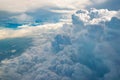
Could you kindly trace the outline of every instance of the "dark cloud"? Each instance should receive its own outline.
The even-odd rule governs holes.
[[[2,61],[2,60],[11,58],[21,55],[21,53],[22,53],[28,48],[32,45],[32,43],[31,45],[32,39],[30,38],[8,38],[10,39],[6,39],[0,40],[0,61]]]
[[[35,25],[38,24],[42,24],[46,22],[49,23],[57,22],[61,19],[62,15],[61,17],[62,14],[54,12],[51,11],[46,9],[40,9],[42,8],[39,9],[28,11],[24,13],[19,13],[11,12],[13,13],[5,11],[0,11],[0,27],[14,28],[18,28],[16,27],[27,24]],[[23,19],[21,20],[19,20],[19,19],[20,16],[20,19]],[[30,17],[32,18],[29,18]]]

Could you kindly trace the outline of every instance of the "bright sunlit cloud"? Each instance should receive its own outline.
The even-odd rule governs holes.
[[[97,2],[94,0],[80,0],[82,1],[78,0],[0,0],[0,10],[14,12],[26,12],[26,11],[39,8],[46,7],[48,6],[49,7],[65,8],[69,8],[73,9],[82,8],[86,7],[86,6],[91,4],[94,3],[101,3],[107,1],[105,0],[98,0]]]

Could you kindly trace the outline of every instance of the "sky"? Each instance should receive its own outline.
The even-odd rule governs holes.
[[[51,22],[57,22],[61,19],[62,20],[64,18],[70,18],[71,16],[76,10],[82,9],[99,8],[97,9],[104,8],[105,8],[113,10],[118,10],[120,5],[115,3],[119,3],[119,0],[97,0],[99,1],[93,0],[81,0],[83,1],[75,0],[51,0],[53,1],[48,0],[42,1],[44,0],[19,0],[21,1],[15,0],[0,0],[0,26],[5,27],[10,27],[12,25],[14,27],[16,27],[25,24],[32,24],[40,22],[46,22],[44,21]],[[115,5],[116,6],[111,6],[111,5]],[[54,17],[53,15],[54,13]],[[41,18],[43,19],[40,19]]]
[[[119,80],[120,78],[120,57],[119,59],[120,53],[120,47],[119,42],[120,44],[120,10],[120,0],[63,0],[0,0],[0,80]]]
[[[21,1],[15,0],[0,0],[0,9],[1,11],[16,12],[21,12],[32,11],[36,9],[43,8],[53,8],[68,9],[66,8],[71,9],[75,9],[84,8],[88,6],[93,6],[103,8],[101,7],[105,8],[109,8],[108,7],[112,9],[119,9],[119,0],[113,0],[115,1],[111,0],[97,0],[99,1],[93,0],[81,0],[83,1],[75,0],[51,0],[53,1],[48,0],[42,1],[44,0],[28,0],[30,1],[26,0],[19,0]],[[115,6],[112,6],[113,5]]]
[[[87,5],[91,5],[92,4],[97,3],[97,4],[105,2],[107,0],[100,0],[97,2],[94,0],[85,0],[81,1],[77,0],[51,0],[53,1],[48,0],[42,1],[44,0],[28,0],[30,1],[26,0],[19,0],[21,1],[15,0],[0,0],[0,10],[14,12],[25,12],[31,10],[29,11],[40,8],[45,8],[43,7],[48,8],[54,7],[57,8],[64,8],[62,9],[66,8],[71,9],[83,8],[87,6]]]

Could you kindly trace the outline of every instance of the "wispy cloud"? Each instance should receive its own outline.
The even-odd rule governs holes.
[[[26,11],[35,9],[43,7],[50,7],[65,8],[72,8],[70,9],[84,8],[88,5],[91,5],[92,3],[96,3],[95,4],[104,2],[106,0],[101,0],[103,1],[99,0],[98,1],[92,0],[80,0],[82,1],[78,0],[28,0],[30,1],[26,0],[0,0],[0,10],[2,10],[14,12],[26,12]]]

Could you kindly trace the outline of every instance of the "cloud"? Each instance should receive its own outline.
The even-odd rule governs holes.
[[[15,13],[3,11],[0,11],[0,27],[15,28],[19,27],[17,26],[27,25],[31,25],[29,24],[34,25],[38,25],[46,23],[55,23],[59,21],[61,20],[59,19],[63,19],[68,18],[64,16],[69,16],[64,13],[58,13],[43,9],[37,9],[33,11],[29,11],[24,13]]]
[[[17,23],[22,23],[23,24],[28,23],[28,24],[32,22],[33,22],[33,18],[30,16],[24,13],[16,16],[13,16],[10,18],[16,20]]]
[[[26,0],[19,0],[21,1],[15,0],[0,0],[0,10],[14,12],[24,12],[29,11],[40,8],[48,8],[52,7],[61,8],[65,8],[63,9],[68,8],[73,9],[84,8],[88,5],[94,4],[92,3],[95,2],[97,4],[104,2],[106,0],[100,0],[96,1],[92,0],[85,0],[81,1],[77,0],[51,0],[53,1],[48,0],[42,1],[44,0],[28,0],[30,1]]]
[[[101,4],[96,4],[98,5],[95,4],[91,6],[88,7],[94,7],[99,9],[102,8],[106,8],[110,10],[119,10],[120,8],[120,4],[119,6],[120,0],[106,0],[105,2]]]
[[[45,31],[51,29],[55,30],[60,27],[61,27],[63,23],[61,21],[60,23],[56,23],[52,24],[53,23],[49,24],[35,26],[31,26],[27,25],[18,26],[18,29],[14,30],[16,29],[2,28],[0,30],[0,39],[12,38],[16,38],[19,37],[17,38],[22,37],[29,37],[35,34],[32,33],[36,32],[35,33],[40,31],[42,33],[40,33],[41,35],[44,31],[45,29]]]
[[[9,38],[1,40],[0,41],[0,62],[5,59],[7,58],[8,59],[12,58],[10,57],[15,57],[20,55],[28,48],[32,45],[31,41],[32,43],[32,39],[30,38],[25,37],[27,38],[23,37],[20,37],[22,38]],[[24,45],[25,44],[27,45]]]
[[[89,6],[91,9],[91,6],[102,5],[107,3],[109,1],[107,0],[97,0],[99,1],[91,0],[86,0],[82,1],[76,0],[72,1],[74,0],[51,0],[53,1],[48,0],[42,1],[44,0],[29,0],[31,1],[25,0],[19,0],[21,1],[13,0],[0,0],[0,26],[8,27],[17,28],[15,27],[20,26],[24,24],[30,24],[37,25],[33,23],[39,23],[43,24],[43,22],[50,22],[48,23],[53,22],[51,23],[56,22],[57,22],[62,18],[68,18],[72,17],[70,15],[74,12],[79,9],[85,8]]]
[[[116,15],[120,12],[118,11],[119,12],[113,11],[108,11],[107,9],[103,9],[97,10],[93,8],[91,9],[89,10],[91,11],[84,10],[80,10],[76,12],[73,16],[73,18],[74,18],[78,19],[79,23],[77,24],[82,23],[85,25],[89,25],[94,24],[92,25],[97,24],[103,23],[102,24],[107,21],[110,21],[112,17],[118,16]],[[77,23],[76,19],[75,21],[73,20],[74,23]]]
[[[118,11],[111,11],[104,9],[97,10],[95,9],[91,9],[89,10],[80,10],[73,14],[72,19],[72,23],[68,23],[56,25],[45,25],[41,29],[41,27],[38,28],[37,26],[33,28],[29,27],[25,27],[21,28],[29,31],[31,30],[33,31],[31,35],[30,35],[33,40],[32,44],[34,45],[29,48],[19,56],[11,59],[8,59],[1,61],[0,72],[0,79],[3,80],[9,80],[9,79],[13,80],[17,79],[18,80],[67,80],[104,80],[110,80],[119,79],[120,72],[119,69],[120,65],[119,64],[120,60],[119,55],[120,51],[119,48],[120,34],[119,29],[120,31],[120,23],[119,25],[120,20],[116,17],[116,13],[118,13]],[[95,19],[96,19],[96,22],[90,22]],[[104,25],[100,23],[104,21]],[[57,51],[53,51],[57,49],[59,50]]]
[[[54,5],[57,7],[58,6],[64,7],[70,5],[71,2],[74,2],[72,0],[68,1],[64,0],[63,1],[59,0],[54,0],[50,1],[48,0],[44,1],[40,0],[34,0],[36,1],[30,0],[31,1],[23,0],[20,1],[14,0],[15,1],[11,0],[4,0],[3,2],[3,0],[0,2],[1,4],[1,8],[0,6],[1,10],[13,11],[16,12],[24,12],[28,10],[35,9],[33,8],[38,8],[48,6],[53,6],[51,5],[55,6]]]
[[[92,1],[94,3],[104,3],[108,0],[97,0],[99,1],[93,0],[89,0]]]

